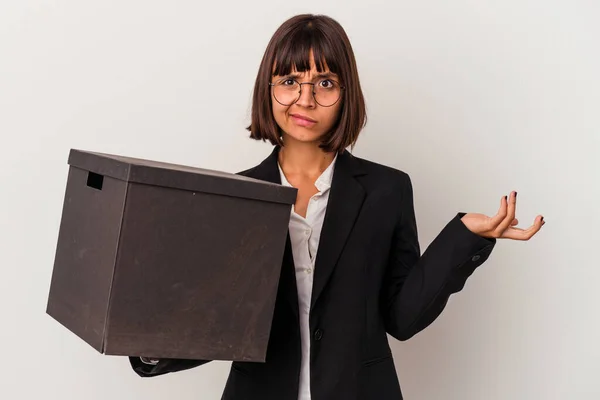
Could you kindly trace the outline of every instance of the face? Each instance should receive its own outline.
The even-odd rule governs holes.
[[[342,106],[341,92],[340,98],[333,106],[322,106],[330,104],[319,99],[326,98],[328,89],[335,86],[334,80],[341,84],[339,77],[328,70],[322,73],[318,73],[311,51],[311,70],[301,73],[293,70],[290,75],[272,77],[271,84],[283,83],[289,89],[293,84],[292,78],[300,83],[309,82],[316,85],[301,84],[301,94],[297,101],[290,105],[282,105],[275,96],[275,87],[271,87],[272,109],[274,119],[283,132],[284,143],[291,140],[318,144],[323,136],[335,125]],[[323,93],[322,97],[317,97],[318,103],[313,95],[313,89]],[[276,90],[287,90],[280,87]],[[291,90],[289,96],[294,97]]]

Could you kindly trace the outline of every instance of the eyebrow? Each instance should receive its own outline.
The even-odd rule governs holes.
[[[315,75],[312,79],[327,78],[335,78],[338,76],[337,75],[331,72],[323,72],[325,73],[320,73]],[[297,79],[302,77],[302,75],[298,73],[292,73],[284,76],[286,77],[284,78],[293,78]]]

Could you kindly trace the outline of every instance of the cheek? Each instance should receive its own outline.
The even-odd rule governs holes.
[[[287,107],[285,107],[274,101],[272,104],[272,113],[275,120],[277,124],[281,127],[285,124],[285,116],[287,109]]]
[[[326,118],[330,126],[336,123],[338,119],[341,112],[341,108],[340,104],[335,106],[328,110]]]

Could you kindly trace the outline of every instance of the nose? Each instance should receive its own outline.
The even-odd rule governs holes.
[[[309,108],[314,108],[316,104],[314,97],[313,90],[314,92],[314,87],[312,83],[300,83],[300,95],[296,103],[298,105]]]

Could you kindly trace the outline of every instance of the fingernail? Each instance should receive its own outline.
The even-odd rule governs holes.
[[[504,196],[504,199],[507,200],[507,196]]]
[[[516,190],[514,194],[515,198],[517,197],[517,193]]]
[[[543,215],[541,218],[541,222],[544,222],[544,218]]]

